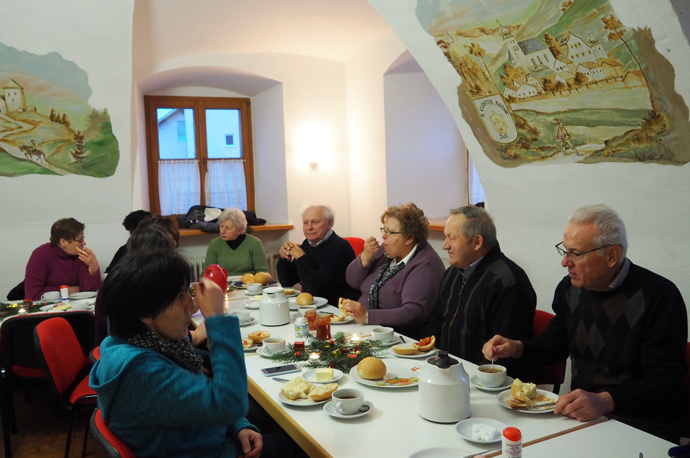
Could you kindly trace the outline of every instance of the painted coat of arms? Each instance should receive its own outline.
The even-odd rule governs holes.
[[[448,61],[462,78],[458,96],[463,115],[489,158],[501,166],[510,167],[533,162],[649,162],[680,165],[690,162],[690,153],[682,146],[690,141],[688,109],[682,97],[674,91],[674,68],[657,50],[650,29],[630,29],[621,22],[607,0],[418,0],[417,17],[432,36]]]

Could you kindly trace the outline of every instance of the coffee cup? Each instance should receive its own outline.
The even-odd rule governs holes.
[[[332,398],[335,410],[342,415],[351,415],[359,412],[363,404],[363,392],[356,389],[339,389],[333,393]]]
[[[41,300],[46,301],[59,301],[60,299],[60,292],[58,291],[49,291],[51,292],[46,292],[41,296]]]
[[[277,337],[272,337],[263,340],[263,346],[268,354],[272,354],[282,352],[286,350],[286,344],[285,339]]]
[[[246,322],[250,319],[250,314],[248,311],[242,310],[234,310],[230,312],[230,315],[233,315],[237,317],[241,325],[242,324]]]
[[[301,316],[305,316],[306,312],[310,310],[316,310],[316,307],[312,305],[308,305],[310,306],[298,306],[298,311],[300,315]]]
[[[262,292],[262,284],[260,283],[249,283],[247,286],[247,292],[250,294],[254,295],[261,294]]]
[[[477,375],[482,385],[490,388],[502,386],[506,380],[507,374],[506,368],[500,365],[494,364],[492,369],[490,364],[478,366]]]
[[[91,305],[93,304],[93,300],[89,301],[90,300],[74,300],[70,301],[71,306],[71,310],[88,310]]]
[[[394,329],[389,327],[377,327],[372,330],[374,340],[378,340],[382,343],[386,343],[392,341],[394,337]]]

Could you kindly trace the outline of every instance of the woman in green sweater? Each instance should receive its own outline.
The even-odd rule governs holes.
[[[262,242],[256,237],[246,234],[247,222],[244,212],[237,208],[228,208],[223,211],[219,218],[220,230],[220,237],[212,240],[208,247],[204,264],[204,271],[210,264],[219,264],[227,270],[229,276],[243,275],[247,273],[268,272],[268,266]]]

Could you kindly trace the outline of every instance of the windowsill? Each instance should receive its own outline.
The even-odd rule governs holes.
[[[448,218],[449,217],[442,217],[438,218],[429,218],[429,231],[438,232],[444,232],[445,224]]]
[[[272,224],[268,224],[259,226],[250,226],[254,232],[281,231],[286,231],[291,230],[295,227],[291,224]],[[208,235],[218,235],[218,233],[206,232],[196,229],[180,228],[179,231],[181,237],[189,236]]]

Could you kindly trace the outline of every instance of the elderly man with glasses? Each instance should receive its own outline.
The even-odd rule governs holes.
[[[510,340],[498,335],[487,342],[483,350],[487,358],[517,357],[532,363],[549,364],[560,362],[570,356],[572,364],[572,392],[560,397],[554,411],[581,421],[592,420],[603,415],[619,420],[671,441],[678,442],[679,435],[682,382],[685,371],[685,349],[687,338],[687,318],[685,304],[679,291],[672,282],[631,262],[626,256],[627,242],[625,226],[616,212],[603,204],[579,208],[571,215],[561,243],[555,245],[569,274],[557,286],[552,306],[555,316],[546,331],[536,339],[529,341]]]

